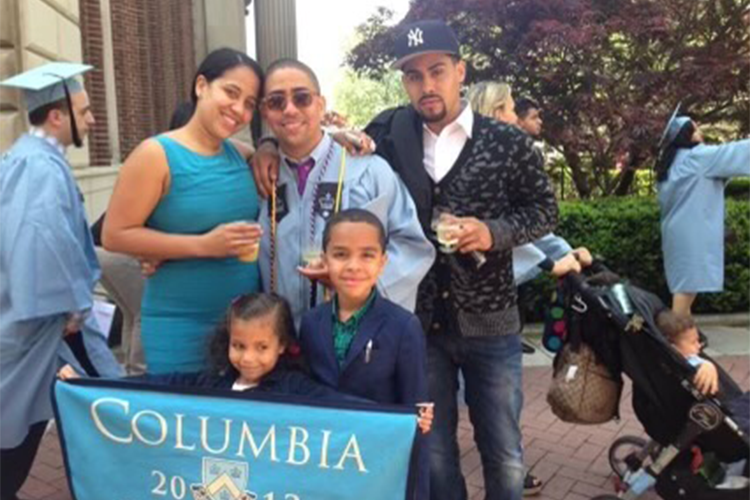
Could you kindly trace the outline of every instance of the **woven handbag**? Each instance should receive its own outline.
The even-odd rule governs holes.
[[[580,424],[597,424],[604,423],[618,416],[619,403],[622,386],[621,380],[615,378],[605,366],[599,363],[594,352],[588,345],[581,343],[577,347],[568,342],[559,354],[555,364],[553,379],[547,395],[547,400],[554,414],[564,422]]]

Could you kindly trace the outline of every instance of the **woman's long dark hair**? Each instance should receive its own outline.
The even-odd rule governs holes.
[[[192,84],[190,100],[177,105],[170,119],[169,130],[174,130],[183,127],[190,121],[197,105],[197,96],[195,88],[199,76],[203,76],[209,83],[220,77],[227,71],[235,67],[242,65],[251,69],[259,79],[260,84],[258,95],[261,95],[264,77],[262,69],[257,62],[242,52],[227,48],[213,50],[202,62],[193,79]]]
[[[184,126],[190,121],[195,110],[195,104],[191,101],[186,101],[179,104],[175,109],[171,117],[169,127],[169,131],[175,130]]]
[[[698,144],[692,138],[696,129],[694,122],[690,120],[683,125],[675,138],[661,153],[656,163],[655,168],[658,183],[665,181],[668,177],[669,170],[679,149],[690,149]]]
[[[287,301],[277,294],[251,293],[239,297],[234,300],[228,309],[224,319],[217,328],[215,335],[211,339],[209,350],[209,356],[210,372],[215,375],[221,375],[233,369],[228,356],[232,320],[252,320],[272,315],[274,320],[274,332],[277,336],[281,345],[288,348],[294,341],[295,328],[290,307]]]
[[[262,69],[259,64],[245,53],[229,48],[221,48],[210,52],[201,63],[193,79],[191,90],[191,100],[193,104],[197,103],[197,94],[195,88],[199,76],[203,76],[209,83],[216,79],[221,77],[224,73],[238,66],[245,66],[252,70],[258,78],[259,82],[258,96],[262,96],[262,91],[264,76]]]

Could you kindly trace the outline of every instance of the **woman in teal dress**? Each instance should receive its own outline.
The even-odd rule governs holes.
[[[191,99],[196,109],[186,126],[142,142],[131,154],[123,165],[109,205],[103,231],[103,245],[109,250],[161,262],[157,271],[147,281],[142,304],[142,338],[148,371],[153,373],[197,371],[206,367],[206,343],[217,323],[233,298],[260,289],[257,262],[245,262],[237,258],[259,244],[260,228],[246,223],[257,220],[259,209],[256,187],[245,159],[228,138],[249,125],[261,92],[262,71],[256,62],[243,53],[230,49],[219,49],[208,55],[196,72]]]

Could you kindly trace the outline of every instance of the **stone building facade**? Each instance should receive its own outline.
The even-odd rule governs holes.
[[[68,157],[85,198],[89,216],[92,221],[105,209],[120,165],[130,151],[143,139],[166,129],[172,112],[177,104],[187,99],[193,74],[199,61],[212,49],[224,46],[245,50],[245,0],[0,0],[0,80],[50,61],[85,62],[96,67],[85,76],[85,83],[97,122],[83,149],[69,148]],[[28,127],[24,104],[19,91],[0,87],[0,151],[6,150]]]

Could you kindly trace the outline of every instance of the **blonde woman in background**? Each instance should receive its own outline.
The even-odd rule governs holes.
[[[512,95],[512,89],[507,83],[499,82],[484,81],[475,84],[470,87],[467,93],[467,97],[473,110],[481,114],[494,118],[499,121],[516,126],[518,118],[515,112],[515,102]]]
[[[571,271],[579,272],[582,267],[591,264],[591,256],[587,249],[581,248],[575,250],[562,238],[551,233],[534,242],[513,249],[513,259],[514,280],[518,286],[531,280],[543,270],[551,272],[554,276],[561,276]],[[475,84],[468,89],[467,97],[471,106],[474,111],[510,125],[517,126],[518,117],[515,112],[515,104],[511,87],[507,83],[484,81]],[[536,495],[542,490],[543,482],[533,475],[527,472],[524,482],[524,496]],[[524,342],[524,352],[533,353],[535,349]]]

